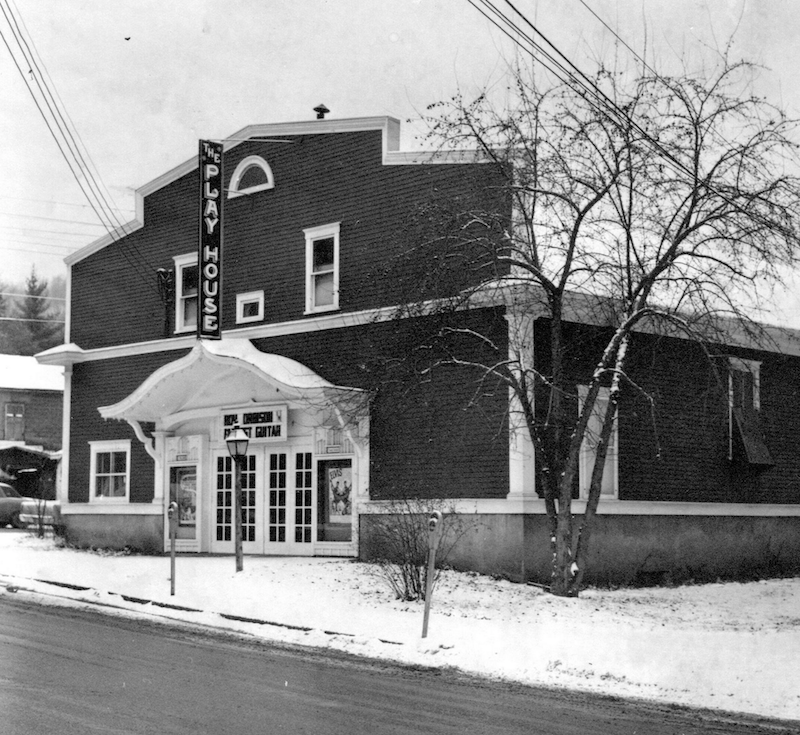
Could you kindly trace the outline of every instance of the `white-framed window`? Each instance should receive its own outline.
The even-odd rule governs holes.
[[[230,180],[228,191],[228,198],[231,199],[274,188],[274,179],[272,171],[268,163],[261,156],[253,155],[245,158],[238,164]]]
[[[264,317],[264,290],[241,293],[236,296],[236,323],[245,323],[261,321]]]
[[[760,413],[761,403],[761,362],[735,357],[728,357],[728,411],[729,435],[728,460],[741,459],[751,465],[758,467],[768,467],[774,464],[765,441]]]
[[[312,313],[336,310],[339,308],[339,244],[340,222],[304,230],[306,245],[306,313]]]
[[[598,444],[603,421],[609,400],[609,389],[601,387],[595,402],[583,440],[580,451],[579,474],[580,497],[584,498],[588,497],[591,478],[595,462]],[[601,487],[601,498],[618,498],[618,421],[615,415],[613,428],[609,440]],[[589,386],[581,384],[578,388],[578,411],[581,412],[589,391]]]
[[[4,433],[4,439],[8,441],[20,441],[24,440],[25,419],[25,405],[22,403],[5,403],[5,410]]]
[[[197,320],[199,285],[198,257],[196,252],[174,257],[175,271],[175,333],[191,332],[197,329]]]
[[[116,441],[98,441],[90,442],[90,502],[127,502],[129,498],[130,456],[130,440],[120,440]]]

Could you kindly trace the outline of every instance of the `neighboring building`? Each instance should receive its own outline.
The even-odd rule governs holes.
[[[35,357],[0,354],[0,405],[3,411],[3,420],[0,429],[0,479],[13,483],[22,495],[40,495],[47,498],[55,498],[56,471],[60,454],[64,389],[63,370],[57,366],[40,364]]]
[[[233,553],[232,466],[224,441],[227,428],[239,423],[251,431],[245,472],[244,547],[247,553],[356,556],[370,534],[372,514],[404,494],[441,498],[468,514],[469,528],[451,559],[464,566],[517,578],[547,578],[549,550],[543,502],[536,492],[530,441],[509,420],[507,391],[488,391],[476,404],[474,383],[458,370],[435,373],[426,381],[398,380],[397,370],[437,316],[396,319],[396,306],[404,300],[403,279],[386,276],[386,266],[400,251],[410,213],[433,198],[454,201],[478,197],[495,210],[506,206],[491,187],[491,168],[461,154],[436,159],[399,151],[399,122],[385,117],[251,126],[225,141],[221,311],[222,340],[196,339],[198,297],[215,299],[217,285],[198,276],[199,184],[198,160],[188,161],[137,191],[137,221],[70,256],[66,344],[38,355],[39,361],[66,367],[62,512],[69,538],[77,544],[128,546],[159,553],[168,547],[166,511],[171,498],[180,504],[178,542],[181,551]],[[594,544],[593,579],[622,581],[681,568],[683,576],[707,577],[789,567],[800,558],[800,421],[800,350],[786,339],[784,355],[732,346],[728,360],[732,387],[721,386],[697,347],[679,340],[641,335],[637,378],[662,397],[658,436],[634,396],[622,406]],[[464,326],[491,335],[494,345],[507,351],[509,328],[530,328],[535,361],[546,355],[546,331],[536,313],[490,302],[460,314]],[[573,365],[576,387],[592,367],[578,348]],[[573,326],[583,340],[599,327]],[[453,290],[471,276],[451,274]],[[407,264],[424,274],[428,261]]]

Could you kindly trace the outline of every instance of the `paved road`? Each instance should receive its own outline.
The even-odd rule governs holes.
[[[11,735],[125,733],[252,735],[277,733],[335,735],[422,733],[562,735],[670,735],[702,733],[766,733],[789,732],[762,721],[714,721],[706,714],[665,707],[636,705],[618,700],[490,683],[449,673],[390,666],[381,663],[311,651],[275,647],[226,636],[76,610],[40,607],[8,594],[0,597],[0,732]]]

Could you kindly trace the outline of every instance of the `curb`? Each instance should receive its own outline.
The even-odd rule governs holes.
[[[23,591],[35,594],[46,594],[63,599],[67,599],[98,606],[132,612],[129,608],[97,600],[67,597],[50,592],[44,592],[8,582],[4,578],[0,578],[0,586],[4,586],[8,592],[14,592]],[[248,617],[228,613],[210,612],[224,620],[282,628],[302,632],[313,632],[314,628]],[[123,594],[106,590],[106,594],[119,597],[125,601],[133,604],[148,605],[180,612],[203,613],[208,612],[202,610]],[[100,592],[93,588],[67,583],[35,578],[18,578],[24,581],[33,582],[71,590],[79,592]],[[351,633],[345,633],[329,630],[320,630],[324,635],[347,637],[356,637]],[[401,642],[378,638],[378,642],[394,645],[404,645]],[[217,629],[217,626],[200,623],[205,627]],[[148,612],[148,614],[157,615],[157,613]]]

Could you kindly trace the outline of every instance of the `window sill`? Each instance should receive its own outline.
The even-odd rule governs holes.
[[[331,306],[323,307],[319,307],[312,309],[306,309],[304,312],[304,316],[311,316],[339,311],[340,307],[337,305],[333,305]]]

